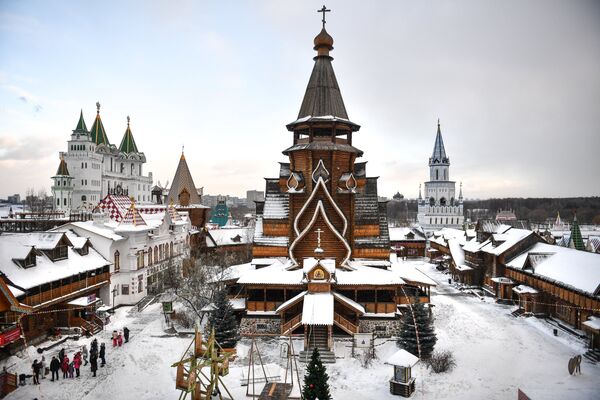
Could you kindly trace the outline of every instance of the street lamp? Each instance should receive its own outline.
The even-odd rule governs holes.
[[[112,292],[113,299],[112,303],[113,309],[114,312],[115,304],[115,297],[117,293],[117,288],[115,284],[115,288],[114,286]]]

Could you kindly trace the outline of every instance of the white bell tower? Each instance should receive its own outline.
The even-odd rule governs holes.
[[[52,188],[52,192],[54,197],[53,208],[54,210],[67,212],[72,208],[73,185],[73,178],[69,173],[66,162],[62,153],[60,154],[60,163],[56,173],[52,178],[54,182]]]

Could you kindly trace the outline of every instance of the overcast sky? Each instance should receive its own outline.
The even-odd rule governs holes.
[[[119,146],[130,114],[132,130],[139,149],[147,154],[146,170],[162,183],[173,178],[183,144],[196,185],[205,187],[205,193],[243,195],[247,189],[265,190],[263,177],[277,177],[281,151],[290,145],[293,137],[284,126],[296,118],[313,64],[313,38],[320,31],[320,1],[94,1],[0,1],[0,196],[23,192],[29,187],[49,189],[62,152],[82,108],[89,129],[93,121],[96,100],[102,104],[101,113],[109,140]],[[354,145],[363,150],[369,175],[380,176],[379,193],[387,197],[398,191],[409,197],[417,197],[419,183],[428,179],[427,162],[433,148],[438,116],[441,120],[445,146],[451,161],[450,179],[463,182],[466,198],[551,196],[556,197],[600,195],[600,1],[476,1],[328,1],[327,29],[334,38],[334,67],[350,119],[363,127],[354,137]]]

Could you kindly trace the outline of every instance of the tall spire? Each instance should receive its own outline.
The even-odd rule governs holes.
[[[568,247],[573,248],[579,250],[585,250],[585,247],[577,219],[576,215],[575,213],[573,223],[571,228],[571,232],[569,240]]]
[[[91,133],[91,138],[94,143],[98,145],[101,144],[109,145],[110,144],[108,139],[99,113],[100,109],[100,103],[98,102],[96,103],[97,111],[97,115],[93,125],[90,131]]]
[[[84,119],[82,110],[81,108],[79,120],[75,129],[75,130],[72,131],[75,133],[88,133],[88,132]]]
[[[180,196],[185,193],[185,197],[189,196],[189,198],[185,200],[186,205],[193,204],[200,204],[201,200],[195,185],[185,158],[183,154],[183,148],[182,150],[182,154],[166,200],[166,204],[172,202],[181,206]]]
[[[139,152],[132,134],[130,127],[130,118],[131,117],[127,116],[127,128],[123,137],[121,143],[119,147],[119,151],[128,154],[133,153],[137,153]]]
[[[421,184],[419,184],[419,195],[418,199],[421,200],[422,200],[421,188]]]
[[[459,201],[462,201],[463,199],[463,195],[462,190],[463,184],[461,181],[460,183],[459,198],[458,196]]]
[[[446,154],[441,132],[440,122],[438,118],[436,141],[435,142],[433,152],[429,162],[430,165],[437,164],[449,164],[449,159]]]
[[[323,16],[323,26],[321,31],[314,39],[314,48],[317,52],[317,56],[314,57],[315,63],[305,93],[298,116],[298,120],[310,117],[332,117],[348,120],[348,116],[337,80],[331,62],[333,59],[329,54],[333,47],[334,40],[328,33],[325,28],[325,17]],[[324,7],[317,11],[324,13],[330,11]],[[293,123],[287,126],[289,130],[291,125],[295,124]]]
[[[59,166],[56,173],[56,176],[70,176],[67,166],[67,164],[65,160],[64,161],[64,157],[61,153]]]

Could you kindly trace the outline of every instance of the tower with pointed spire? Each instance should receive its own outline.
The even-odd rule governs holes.
[[[127,119],[127,126],[119,147],[110,142],[101,117],[99,101],[97,102],[94,121],[89,131],[85,122],[82,109],[76,127],[72,132],[67,151],[60,154],[69,168],[72,190],[68,210],[91,209],[107,194],[116,192],[125,193],[133,197],[138,203],[151,202],[152,174],[143,175],[143,165],[146,161],[144,153],[139,151],[132,132],[129,115]],[[53,177],[55,188],[58,181]]]
[[[67,211],[71,208],[73,191],[73,178],[70,174],[65,160],[62,153],[60,156],[60,162],[56,174],[52,177],[53,181],[52,190],[54,202],[53,203],[53,209],[57,211]]]
[[[442,135],[440,121],[438,119],[436,136],[433,151],[428,163],[429,167],[429,181],[425,182],[424,187],[424,195],[422,196],[419,188],[418,211],[417,218],[420,225],[427,231],[433,231],[444,227],[461,228],[464,222],[463,198],[462,189],[462,181],[460,185],[459,197],[456,197],[456,182],[450,180],[449,168],[450,166],[450,160],[446,153]]]

